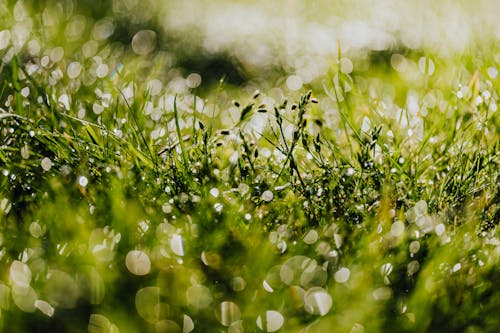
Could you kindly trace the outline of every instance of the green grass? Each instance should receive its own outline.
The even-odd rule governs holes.
[[[218,77],[209,84],[178,89],[175,84],[189,68],[169,69],[161,52],[139,57],[115,41],[99,41],[98,59],[81,55],[82,40],[63,42],[64,23],[49,36],[49,28],[39,30],[41,53],[33,56],[26,47],[0,49],[0,231],[0,330],[7,332],[255,332],[278,329],[283,332],[498,332],[500,242],[498,230],[500,215],[500,115],[498,109],[497,47],[493,44],[444,57],[427,50],[393,50],[371,53],[371,57],[352,57],[354,72],[342,73],[339,59],[330,59],[330,70],[298,91],[289,91],[279,69],[236,86]],[[391,66],[392,53],[404,54],[409,69],[401,74]],[[79,63],[82,71],[71,79],[68,74],[71,63]],[[13,22],[11,1],[2,9],[8,22]],[[56,45],[63,45],[66,55],[54,62]],[[109,66],[106,75],[97,75],[99,61]],[[118,73],[111,73],[120,63],[124,68]],[[28,13],[38,19],[34,5]],[[429,58],[436,67],[431,72]]]

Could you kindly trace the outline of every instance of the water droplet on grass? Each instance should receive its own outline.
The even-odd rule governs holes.
[[[86,187],[88,184],[88,179],[84,176],[79,176],[78,179],[78,184],[83,187]]]
[[[459,271],[462,267],[461,263],[457,263],[453,266],[452,271],[454,273],[455,273]]]

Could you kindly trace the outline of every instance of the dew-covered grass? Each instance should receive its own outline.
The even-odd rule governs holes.
[[[479,1],[475,20],[464,21],[463,34],[438,46],[425,28],[421,36],[407,37],[408,27],[388,29],[383,41],[368,38],[360,46],[340,33],[339,38],[323,40],[341,27],[371,30],[350,16],[355,14],[348,2],[339,2],[335,10],[346,10],[345,23],[321,30],[331,7],[293,6],[273,20],[255,12],[271,13],[272,5],[241,0],[223,12],[226,1],[199,1],[197,9],[228,18],[240,9],[242,35],[233,28],[218,36],[216,23],[201,20],[197,10],[173,1],[171,8],[157,1],[8,1],[0,4],[0,332],[499,332],[500,112],[498,111],[500,50],[492,35],[469,36],[480,17],[489,27],[496,27],[487,9],[499,6],[493,1]],[[252,40],[244,43],[246,24],[269,24],[268,29],[287,23],[289,49],[265,36],[266,27],[259,26]],[[324,38],[300,48],[304,25]],[[415,4],[402,10],[400,19],[411,17]],[[459,18],[473,17],[464,3]]]

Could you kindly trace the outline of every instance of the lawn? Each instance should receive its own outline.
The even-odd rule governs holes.
[[[367,332],[498,332],[500,304],[500,134],[499,87],[500,51],[496,1],[459,2],[411,2],[399,8],[386,3],[375,6],[369,2],[233,1],[62,1],[8,0],[0,4],[0,332]]]

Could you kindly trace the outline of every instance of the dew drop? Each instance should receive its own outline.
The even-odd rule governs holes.
[[[78,179],[78,184],[82,187],[86,187],[88,185],[88,181],[87,177],[83,176],[79,176]]]

